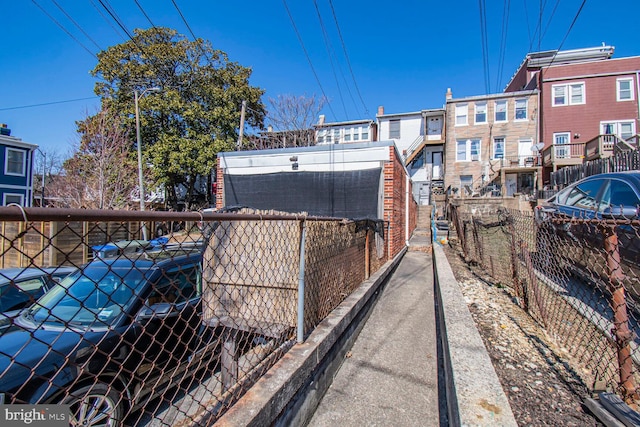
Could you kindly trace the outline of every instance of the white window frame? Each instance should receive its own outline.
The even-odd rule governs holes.
[[[333,139],[334,143],[338,143],[340,142],[340,138],[341,134],[340,129],[334,129],[333,132]]]
[[[634,89],[633,78],[629,77],[627,78],[618,78],[616,82],[616,98],[618,102],[635,101],[635,93]],[[622,98],[623,89],[621,89],[621,83],[625,82],[629,84],[629,88],[624,90],[625,92],[629,91],[629,98]]]
[[[551,96],[552,106],[582,105],[586,104],[586,86],[584,82],[575,82],[573,83],[569,83],[554,85],[552,85],[552,91]],[[579,102],[574,102],[573,99],[575,91],[579,86],[582,90],[581,99]],[[560,89],[564,91],[562,102],[557,102],[556,97],[556,90],[560,90]]]
[[[21,205],[19,206],[24,206],[24,198],[25,198],[24,194],[14,193],[4,193],[3,196],[3,206],[7,206],[10,203],[17,203],[15,202],[11,202],[7,203],[7,197],[18,197],[20,200],[17,204]]]
[[[363,140],[364,141],[369,139],[369,130],[367,126],[362,126],[360,130],[361,134],[361,140]]]
[[[558,132],[553,134],[553,146],[555,157],[556,159],[569,158],[571,154],[569,145],[571,140],[571,132]],[[557,142],[559,137],[565,137],[566,142],[559,144]]]
[[[494,101],[494,122],[497,123],[503,123],[508,122],[508,102],[509,101],[505,100]],[[498,105],[504,105],[504,120],[499,120],[498,117]]]
[[[487,106],[487,102],[478,102],[474,105],[475,109],[475,113],[474,116],[475,124],[487,124],[488,122]],[[478,120],[478,114],[484,114],[484,120],[482,121]]]
[[[27,154],[25,150],[17,149],[10,147],[5,147],[5,157],[4,174],[7,176],[13,176],[26,177],[26,166]],[[22,172],[18,173],[9,171],[9,158],[10,152],[19,153],[22,157]]]
[[[456,162],[463,162],[480,161],[481,157],[481,138],[475,138],[471,139],[468,139],[460,139],[456,140]],[[464,153],[459,150],[460,144],[464,144]],[[472,150],[473,145],[477,146],[477,150]],[[473,155],[473,151],[478,152]]]
[[[499,159],[504,159],[506,155],[506,139],[503,135],[499,137],[495,137],[493,138],[492,147],[492,159],[496,160]],[[499,141],[501,141],[502,145],[502,156],[500,157],[497,156],[497,152],[496,148]]]
[[[401,137],[401,120],[399,119],[389,120],[389,139],[400,139]],[[392,125],[396,125],[397,123],[397,129],[392,129]]]
[[[352,132],[352,128],[345,128],[344,131],[344,141],[347,142],[351,142]]]
[[[606,135],[605,130],[605,126],[609,125],[613,125],[613,132],[612,134],[617,136],[622,139],[625,139],[622,133],[622,125],[631,125],[631,129],[630,136],[632,136],[636,134],[635,124],[635,120],[630,119],[628,120],[606,121],[602,121],[600,124],[600,130],[601,134]]]
[[[524,98],[520,99],[515,99],[514,114],[514,121],[528,121],[528,99]],[[519,105],[518,104],[520,103],[524,103],[524,118],[518,118]]]
[[[466,104],[456,104],[455,107],[455,126],[467,126],[468,124],[468,104],[464,103]]]

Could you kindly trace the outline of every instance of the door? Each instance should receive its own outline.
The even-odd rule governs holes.
[[[517,174],[506,174],[505,177],[506,195],[509,197],[513,196],[517,191]]]
[[[533,160],[534,158],[533,153],[531,148],[533,144],[533,139],[520,139],[518,146],[518,157],[520,166],[530,165],[529,164],[533,165]]]
[[[442,179],[442,169],[443,153],[441,152],[433,152],[432,155],[432,179],[438,179],[436,180]]]
[[[427,117],[427,139],[432,140],[436,140],[441,138],[442,132],[442,117]]]

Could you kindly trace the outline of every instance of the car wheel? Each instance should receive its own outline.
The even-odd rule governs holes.
[[[120,395],[114,388],[102,383],[98,383],[75,389],[61,403],[70,405],[71,418],[70,423],[71,426],[118,426],[122,424],[123,416],[123,406]]]

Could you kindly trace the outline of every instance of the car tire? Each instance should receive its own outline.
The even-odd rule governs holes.
[[[75,389],[60,403],[70,405],[71,415],[70,424],[75,425],[92,426],[96,425],[113,426],[118,426],[122,425],[124,413],[124,407],[120,393],[111,386],[100,382]]]

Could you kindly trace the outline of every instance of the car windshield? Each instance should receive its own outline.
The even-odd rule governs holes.
[[[106,264],[95,263],[68,276],[55,286],[35,304],[28,314],[38,323],[53,323],[86,327],[93,326],[111,326],[119,317],[135,300],[135,292],[144,279],[144,273],[132,266],[115,268]]]

